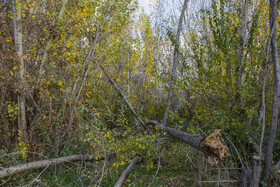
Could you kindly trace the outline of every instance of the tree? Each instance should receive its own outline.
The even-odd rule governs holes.
[[[180,47],[179,49],[180,43],[180,37],[184,15],[187,8],[188,2],[188,0],[185,0],[183,6],[179,20],[178,27],[176,35],[176,39],[174,43],[174,53],[172,70],[171,77],[170,85],[168,94],[166,107],[165,109],[163,121],[162,120],[163,125],[166,125],[170,108],[172,98],[173,98],[174,87],[175,83],[174,82],[176,81],[177,65],[179,58],[179,53]]]
[[[25,65],[23,56],[23,45],[22,24],[22,4],[21,2],[17,0],[13,0],[12,6],[13,14],[13,29],[16,53],[20,63],[20,68],[18,74],[18,86],[19,84],[18,91],[18,127],[19,133],[21,138],[24,143],[27,143],[27,135],[28,137],[27,128],[26,114],[25,99],[25,90],[27,89],[25,81],[25,70]]]
[[[276,133],[277,128],[278,114],[279,113],[278,108],[279,108],[280,80],[279,60],[277,48],[276,31],[275,27],[276,23],[276,7],[278,7],[278,2],[277,4],[275,0],[270,0],[269,3],[269,18],[271,38],[271,52],[273,64],[274,80],[273,99],[272,108],[271,123],[270,128],[267,145],[266,146],[265,158],[263,174],[263,180],[266,184],[268,181],[273,158],[273,151]]]

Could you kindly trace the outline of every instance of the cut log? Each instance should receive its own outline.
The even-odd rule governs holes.
[[[114,187],[121,187],[124,182],[124,181],[132,169],[138,162],[140,158],[139,156],[135,156],[130,163],[123,173],[121,175],[115,184]]]
[[[197,135],[189,134],[185,132],[179,131],[175,129],[167,127],[163,125],[156,121],[149,121],[145,123],[146,125],[151,124],[155,125],[159,127],[164,131],[173,137],[174,137],[182,141],[199,150],[204,153],[205,157],[209,159],[208,160],[212,167],[213,167],[217,166],[220,162],[221,161],[225,160],[230,154],[229,155],[229,150],[224,141],[221,134],[221,130],[217,130],[217,129],[212,133],[206,137],[204,137]]]
[[[250,187],[258,187],[259,185],[260,178],[261,168],[261,157],[254,155],[252,159],[252,169],[250,183]]]
[[[96,156],[84,155],[78,154],[80,155],[73,155],[64,157],[38,161],[22,164],[15,166],[14,166],[0,170],[0,178],[1,178],[13,175],[24,171],[46,167],[53,165],[60,164],[67,162],[81,161],[100,160],[104,159],[104,157],[102,156]]]

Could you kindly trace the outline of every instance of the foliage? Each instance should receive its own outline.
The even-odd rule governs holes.
[[[232,144],[236,147],[246,165],[250,165],[252,155],[258,152],[261,129],[260,119],[262,84],[267,41],[269,36],[268,1],[249,1],[247,14],[245,45],[240,45],[243,39],[242,28],[242,6],[239,1],[215,0],[208,6],[199,6],[187,12],[179,47],[176,43],[175,28],[178,22],[171,17],[164,17],[176,7],[167,7],[160,1],[152,1],[155,5],[153,14],[149,16],[139,8],[136,0],[115,0],[113,5],[111,0],[71,0],[61,9],[65,1],[54,0],[36,1],[25,0],[21,1],[16,0],[16,8],[20,10],[23,36],[24,86],[20,86],[20,60],[16,52],[14,33],[14,17],[12,7],[7,0],[0,0],[0,140],[0,165],[6,167],[17,164],[13,159],[21,163],[47,158],[65,156],[78,153],[106,155],[113,153],[117,156],[112,160],[88,165],[84,163],[78,166],[66,165],[74,169],[58,168],[59,172],[55,173],[48,169],[42,173],[42,182],[51,185],[67,185],[92,184],[108,186],[113,184],[119,175],[134,156],[141,155],[141,161],[125,184],[133,186],[148,186],[157,172],[153,186],[166,185],[185,186],[195,183],[194,150],[171,138],[156,127],[144,127],[140,121],[153,120],[162,121],[166,103],[174,50],[179,54],[178,75],[175,84],[174,97],[167,126],[190,133],[205,136],[215,129],[221,129],[229,145],[232,157],[224,164],[232,169],[241,165],[236,151]],[[270,124],[272,99],[273,70],[269,59],[266,77],[266,124]],[[22,139],[19,116],[21,112],[17,98],[20,94],[24,94],[26,111],[28,138],[26,142]],[[140,120],[136,121],[129,110],[105,75],[99,65],[102,65],[138,114]],[[40,171],[30,171],[11,178],[10,185],[20,185],[37,177]],[[279,160],[279,137],[277,137],[274,159]],[[209,179],[213,177],[212,172],[206,172],[202,175]],[[280,44],[279,28],[277,32],[278,48]],[[158,166],[158,158],[162,158],[162,166]],[[238,170],[230,173],[238,178]],[[192,11],[196,13],[197,17],[191,17]],[[9,152],[18,152],[10,157]],[[237,84],[241,76],[241,85]],[[243,59],[240,63],[240,53]],[[207,163],[204,168],[209,169]],[[186,171],[187,176],[182,175]]]

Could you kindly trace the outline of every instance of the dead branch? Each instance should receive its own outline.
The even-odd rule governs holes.
[[[121,175],[118,180],[115,184],[114,187],[121,187],[124,182],[124,181],[132,169],[138,162],[140,158],[139,156],[135,156],[132,160],[128,166]]]
[[[82,155],[80,154],[78,155],[74,155],[58,158],[51,159],[38,161],[22,164],[15,166],[14,166],[0,170],[0,178],[6,177],[9,176],[26,171],[28,170],[41,168],[46,167],[53,165],[60,164],[68,162],[83,161],[100,160],[104,159],[104,157],[99,155],[99,156]]]
[[[137,114],[130,103],[129,102],[124,95],[120,90],[115,82],[107,72],[104,67],[100,64],[98,65],[100,66],[102,70],[105,74],[109,81],[113,86],[115,90],[116,90],[119,95],[123,100],[133,115],[133,116],[135,120],[136,121],[140,120],[139,119]]]
[[[199,150],[204,153],[205,157],[208,158],[209,163],[213,166],[217,166],[220,162],[221,161],[225,160],[230,154],[229,155],[229,150],[224,141],[221,134],[221,130],[216,130],[208,136],[204,137],[197,135],[189,134],[185,132],[179,131],[175,129],[167,127],[155,121],[149,121],[144,124],[146,125],[151,124],[152,124],[157,126],[170,135],[182,141]]]

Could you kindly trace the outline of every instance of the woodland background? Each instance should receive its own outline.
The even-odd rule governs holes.
[[[138,5],[137,0],[0,0],[0,163],[0,169],[30,162],[79,154],[104,156],[104,160],[96,161],[67,163],[28,171],[2,178],[0,185],[80,186],[112,186],[131,160],[136,156],[140,156],[140,162],[132,171],[123,183],[128,186],[193,186],[237,185],[244,175],[244,171],[251,171],[253,156],[259,156],[264,167],[260,182],[265,186],[278,186],[280,182],[280,134],[277,126],[280,85],[278,49],[280,42],[278,1],[270,0],[213,0],[209,1],[175,0],[171,3],[164,0],[154,0],[151,4],[151,15],[147,15]],[[221,129],[225,142],[229,148],[230,156],[216,168],[212,168],[204,157],[195,149],[171,136],[159,125],[145,124],[150,120],[155,120],[172,129],[205,137],[216,129]],[[107,156],[114,153],[112,160]],[[234,180],[234,183],[220,182]]]

